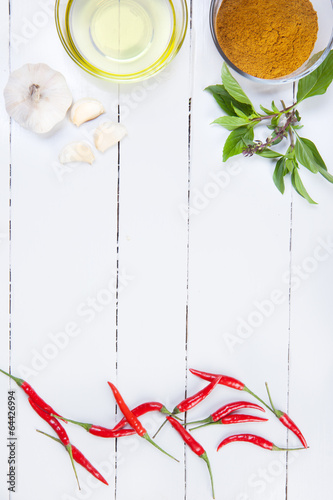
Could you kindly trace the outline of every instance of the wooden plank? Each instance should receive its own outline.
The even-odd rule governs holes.
[[[332,344],[332,316],[331,299],[333,268],[332,231],[332,185],[322,178],[314,175],[302,168],[301,172],[304,184],[319,205],[313,206],[294,195],[293,209],[292,272],[293,276],[291,302],[292,307],[291,311],[290,414],[299,425],[307,439],[310,449],[306,452],[299,452],[296,459],[289,465],[288,480],[288,489],[290,497],[302,496],[325,495],[330,487],[330,478],[329,471],[332,466],[332,452],[331,420],[332,404],[329,394],[332,382],[331,360]],[[331,86],[325,95],[309,99],[301,105],[300,110],[304,125],[300,135],[313,141],[326,162],[329,171],[333,172],[333,163],[330,152],[330,119],[326,111],[332,108],[333,98],[333,90]],[[312,481],[303,478],[316,477],[317,489]],[[291,435],[290,443],[298,443]]]
[[[63,413],[75,419],[109,425],[114,409],[106,381],[115,371],[115,348],[116,314],[115,283],[117,275],[117,211],[118,155],[116,147],[103,155],[96,152],[96,162],[92,165],[71,165],[64,172],[59,166],[58,155],[63,145],[76,140],[92,141],[93,128],[106,119],[116,120],[118,86],[101,84],[78,69],[65,53],[57,37],[53,19],[50,14],[48,22],[21,45],[18,51],[12,48],[12,68],[17,68],[27,62],[45,62],[64,74],[75,99],[90,96],[101,100],[105,106],[107,113],[94,122],[86,124],[78,129],[66,119],[60,128],[46,137],[37,136],[13,124],[12,233],[13,296],[12,307],[13,351],[12,356],[13,372],[27,378],[45,398]],[[20,457],[20,491],[26,491],[31,484],[38,485],[39,496],[52,487],[52,495],[63,500],[77,498],[78,492],[73,473],[65,451],[44,437],[36,437],[34,429],[38,427],[49,431],[31,411],[23,396],[19,401]],[[109,442],[100,442],[76,428],[69,428],[70,437],[95,465],[106,462],[107,476],[112,489],[114,480],[114,454]],[[14,1],[12,7],[12,32],[20,34],[28,21],[34,25],[44,11],[39,2],[25,3]],[[81,468],[82,495],[94,492],[102,498],[108,498],[110,489],[97,485]],[[51,456],[49,461],[34,467],[31,461],[31,449],[38,449],[38,454]],[[62,479],[52,475],[55,467]]]
[[[120,265],[134,276],[131,287],[119,296],[119,326],[117,382],[131,406],[150,400],[158,400],[172,409],[184,396],[187,277],[187,225],[179,214],[178,207],[187,203],[188,113],[189,83],[189,35],[178,56],[162,74],[146,83],[120,87],[120,102],[137,102],[137,106],[128,113],[124,120],[129,132],[129,142],[121,146],[120,193]],[[118,448],[123,457],[123,462],[119,465],[117,479],[117,498],[124,499],[139,495],[144,499],[179,497],[184,490],[184,468],[155,450],[145,442],[136,444],[133,452],[122,440]],[[171,429],[164,428],[156,442],[182,460],[183,443]],[[151,415],[145,421],[153,434],[162,420],[158,415]]]
[[[275,385],[275,393],[280,390],[283,406],[287,404],[288,370],[288,326],[289,318],[288,287],[290,224],[290,187],[283,198],[272,182],[273,169],[264,159],[235,157],[222,164],[221,160],[223,144],[229,133],[220,127],[209,124],[223,114],[211,96],[203,90],[209,85],[220,83],[221,59],[215,48],[207,27],[209,2],[193,2],[193,30],[195,34],[194,85],[192,104],[192,143],[190,221],[189,367],[230,375],[243,381],[254,391],[265,397],[265,380]],[[268,469],[272,460],[271,456],[245,445],[235,445],[216,454],[216,446],[224,437],[238,430],[219,428],[215,432],[198,434],[209,453],[215,471],[223,470],[223,474],[215,473],[217,498],[253,499],[263,491],[265,498],[275,494],[277,498],[284,498],[285,480],[285,456],[282,457],[281,471],[273,481],[261,479],[260,474]],[[256,106],[269,105],[272,99],[292,101],[292,86],[259,86],[235,75]],[[193,456],[189,454],[188,495],[193,499],[201,498],[209,493],[209,481]],[[266,427],[249,425],[242,427],[242,432],[258,433],[281,442],[286,435],[274,418]],[[207,402],[208,412],[231,400],[243,399],[244,395],[228,389],[222,389]],[[192,375],[188,382],[193,391],[199,385]],[[202,417],[202,410],[197,409],[192,418]]]

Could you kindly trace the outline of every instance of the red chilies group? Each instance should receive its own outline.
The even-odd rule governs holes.
[[[38,431],[63,445],[68,453],[80,488],[74,462],[78,463],[97,479],[107,485],[107,481],[98,471],[70,441],[67,433],[59,420],[67,423],[71,422],[84,428],[91,434],[102,438],[119,438],[136,434],[173,459],[179,461],[164,450],[152,439],[138,418],[150,412],[158,411],[167,416],[163,426],[167,421],[177,431],[184,441],[195,454],[206,462],[210,476],[213,498],[215,498],[213,478],[210,462],[204,448],[191,435],[186,426],[193,424],[201,424],[190,429],[190,431],[209,425],[218,424],[226,425],[255,422],[264,422],[269,420],[261,417],[234,412],[247,408],[264,412],[264,408],[248,401],[238,401],[225,404],[205,419],[192,422],[182,422],[177,415],[189,411],[203,401],[213,390],[217,385],[221,385],[248,393],[254,397],[279,419],[283,425],[296,435],[303,447],[294,449],[303,449],[308,447],[305,438],[299,429],[287,414],[275,408],[267,384],[266,387],[270,405],[266,403],[240,381],[231,377],[190,369],[191,373],[200,378],[209,382],[205,388],[180,402],[171,412],[162,404],[158,402],[152,402],[144,403],[130,410],[117,388],[112,383],[108,382],[123,417],[113,428],[106,428],[101,426],[65,419],[43,400],[27,382],[0,369],[2,373],[13,379],[22,390],[27,394],[30,405],[41,418],[48,423],[58,437],[52,436],[44,432]],[[265,438],[251,434],[236,434],[228,437],[221,441],[217,448],[217,451],[226,445],[233,442],[246,442],[251,443],[271,451],[288,450],[277,446]],[[162,425],[154,436],[160,431]]]

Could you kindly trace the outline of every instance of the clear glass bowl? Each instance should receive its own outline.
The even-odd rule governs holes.
[[[333,0],[310,0],[318,16],[318,23],[319,27],[317,40],[311,55],[308,59],[302,66],[292,73],[275,79],[267,79],[259,78],[244,72],[235,65],[224,53],[218,42],[216,34],[216,17],[223,0],[212,0],[210,10],[210,26],[213,39],[217,49],[222,57],[230,67],[243,76],[254,81],[275,84],[290,83],[306,76],[318,67],[327,56],[333,46]]]
[[[58,35],[66,51],[76,64],[89,73],[103,79],[121,82],[143,80],[154,75],[166,67],[179,51],[182,45],[186,34],[188,22],[188,10],[186,0],[55,0],[55,18]]]

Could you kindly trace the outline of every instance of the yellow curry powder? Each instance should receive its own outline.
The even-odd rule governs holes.
[[[216,31],[218,43],[229,60],[239,69],[253,76],[266,79],[272,79],[288,75],[300,67],[310,56],[317,38],[318,26],[317,14],[309,0],[223,0],[217,15],[216,24]]]

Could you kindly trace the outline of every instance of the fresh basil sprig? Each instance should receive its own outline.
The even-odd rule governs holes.
[[[292,185],[297,192],[310,203],[315,204],[305,188],[299,174],[300,166],[305,167],[314,174],[318,173],[333,184],[333,177],[328,171],[324,161],[313,142],[299,135],[300,124],[301,118],[297,109],[298,104],[309,97],[324,94],[333,80],[333,51],[331,51],[321,65],[311,73],[299,81],[296,102],[287,108],[282,100],[282,109],[279,109],[273,101],[270,109],[260,106],[261,112],[256,111],[251,101],[229,71],[228,66],[224,63],[222,69],[222,85],[214,85],[207,88],[226,115],[216,119],[213,123],[219,124],[231,132],[224,145],[223,152],[223,162],[233,156],[240,154],[247,156],[256,155],[275,160],[275,169],[273,175],[273,181],[283,195],[285,188],[284,178],[290,174]],[[265,142],[254,139],[254,128],[259,125],[267,119],[270,133]],[[272,148],[284,140],[289,140],[287,152],[283,155]]]

